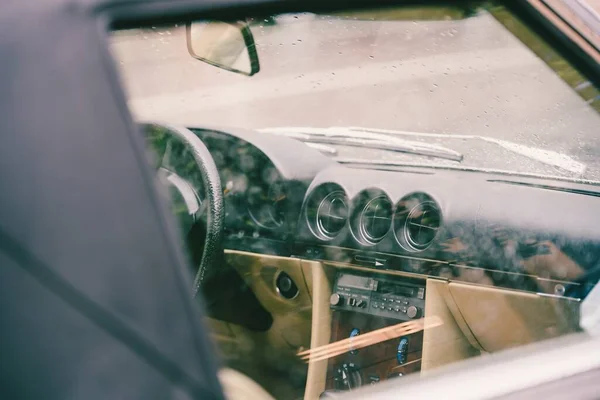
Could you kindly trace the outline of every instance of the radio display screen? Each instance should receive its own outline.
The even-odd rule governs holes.
[[[377,281],[371,278],[364,277],[352,275],[343,274],[338,277],[338,286],[343,286],[343,287],[359,289],[368,290],[377,290]]]
[[[406,297],[416,297],[416,289],[412,287],[400,286],[396,284],[392,283],[384,282],[379,282],[379,292],[384,293],[394,294]]]

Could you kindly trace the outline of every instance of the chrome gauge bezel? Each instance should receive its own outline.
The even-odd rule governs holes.
[[[346,213],[348,214],[350,212],[348,198],[343,190],[337,190],[330,193],[321,200],[317,209],[315,217],[315,226],[319,236],[326,240],[332,240],[338,236],[347,224],[348,219],[348,215],[346,215],[346,216],[342,225],[336,232],[331,232],[326,229],[323,225],[321,221],[321,215],[322,208],[326,205],[328,200],[331,205],[333,199],[340,199],[346,208]],[[327,216],[332,217],[332,215],[330,214]]]
[[[374,198],[368,201],[363,208],[360,214],[358,226],[359,226],[359,233],[363,240],[370,244],[376,244],[383,240],[388,233],[392,225],[393,213],[393,205],[389,198],[385,195],[381,195]],[[369,233],[366,226],[367,222],[365,221],[366,215],[373,203],[383,200],[386,201],[389,207],[389,215],[390,225],[386,231],[378,237],[374,237],[371,233]]]
[[[443,217],[441,208],[437,202],[428,194],[420,192],[414,192],[403,197],[396,205],[393,223],[393,231],[397,242],[405,249],[412,252],[422,252],[430,248],[436,240],[443,225]],[[422,209],[424,206],[434,208],[438,214],[438,226],[435,228],[426,228],[435,230],[433,237],[426,244],[419,243],[411,236],[410,231],[409,224],[416,210]],[[414,203],[409,207],[405,206],[410,203]]]
[[[384,240],[392,226],[393,215],[394,207],[393,203],[387,193],[380,189],[375,188],[371,188],[361,191],[352,201],[352,208],[350,220],[350,226],[353,237],[359,243],[364,246],[373,246]],[[367,222],[365,220],[370,207],[376,202],[383,200],[387,203],[386,207],[388,210],[390,223],[384,234],[376,237],[372,235],[366,227]]]
[[[345,228],[347,228],[351,210],[351,206],[349,198],[345,190],[337,184],[333,183],[324,183],[311,190],[309,195],[305,204],[304,215],[305,220],[312,235],[318,239],[324,241],[332,241],[337,238],[343,233]],[[322,209],[329,198],[338,197],[342,198],[347,210],[347,214],[341,228],[336,232],[330,232],[320,223],[319,219]]]

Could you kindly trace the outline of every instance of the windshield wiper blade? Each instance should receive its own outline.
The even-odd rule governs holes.
[[[259,129],[259,131],[289,137],[307,143],[336,145],[356,147],[404,153],[443,159],[459,162],[463,161],[463,155],[460,153],[442,146],[416,141],[407,140],[386,134],[358,130],[350,128],[335,127],[327,128],[295,127],[279,127],[277,128],[269,128]]]

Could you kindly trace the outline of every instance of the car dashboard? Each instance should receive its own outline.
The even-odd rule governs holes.
[[[225,250],[227,259],[247,282],[265,309],[274,316],[272,330],[278,333],[270,345],[279,350],[277,362],[302,376],[304,398],[312,398],[418,372],[422,374],[451,362],[577,331],[579,304],[596,281],[588,279],[600,264],[600,224],[592,211],[600,200],[600,188],[587,184],[509,175],[407,167],[394,171],[350,168],[336,163],[314,149],[291,139],[245,130],[201,129],[192,129],[202,139],[213,156],[220,173],[225,203]],[[239,357],[238,351],[223,350],[226,358]],[[257,378],[268,389],[270,383]]]
[[[225,202],[226,248],[244,251],[262,250],[267,254],[358,265],[375,270],[401,271],[408,274],[456,279],[508,288],[562,296],[581,297],[581,282],[576,281],[582,273],[597,265],[600,231],[597,221],[587,212],[597,205],[600,192],[597,187],[569,182],[554,182],[525,177],[494,175],[486,173],[406,169],[398,172],[348,168],[326,159],[316,151],[290,139],[275,137],[268,138],[292,143],[314,158],[298,157],[301,163],[282,167],[289,159],[289,153],[277,143],[262,149],[248,141],[228,133],[196,129],[197,133],[208,147],[220,172]],[[571,261],[547,270],[535,260],[557,253]],[[470,269],[482,270],[481,274],[469,274]]]

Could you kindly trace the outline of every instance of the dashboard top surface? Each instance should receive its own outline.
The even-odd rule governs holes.
[[[585,277],[593,275],[600,264],[600,216],[591,211],[600,204],[600,188],[593,185],[538,178],[500,175],[478,172],[408,168],[398,171],[352,168],[335,163],[317,151],[295,140],[256,132],[195,129],[195,133],[207,144],[219,169],[224,190],[226,210],[225,230],[226,248],[291,257],[297,257],[400,272],[418,276],[431,276],[563,296],[583,297]]]

